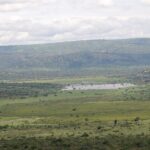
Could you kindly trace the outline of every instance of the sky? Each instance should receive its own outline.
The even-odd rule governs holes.
[[[47,43],[79,40],[96,39],[114,39],[131,38],[150,37],[150,0],[0,0],[0,45],[23,44]]]

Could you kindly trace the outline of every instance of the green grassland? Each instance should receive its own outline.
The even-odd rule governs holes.
[[[150,150],[150,84],[148,83],[138,84],[134,87],[124,89],[112,90],[70,91],[62,91],[61,89],[64,84],[79,83],[83,82],[94,83],[115,83],[121,81],[122,83],[129,80],[122,78],[117,79],[116,77],[112,78],[100,77],[96,77],[90,78],[86,77],[84,78],[72,78],[66,79],[60,78],[57,80],[43,80],[31,82],[27,81],[23,83],[19,80],[18,83],[1,83],[1,91],[3,91],[0,98],[0,149],[16,149],[23,150],[21,149],[58,150],[77,150],[81,149],[98,150],[117,150],[115,149],[126,150],[130,149],[137,150]],[[11,95],[12,92],[8,91],[10,86],[15,87],[15,95]],[[23,89],[23,86],[27,96],[22,98],[20,93]],[[30,91],[37,92],[37,96],[28,93]],[[7,97],[3,96],[7,93]],[[44,90],[47,94],[45,95]]]

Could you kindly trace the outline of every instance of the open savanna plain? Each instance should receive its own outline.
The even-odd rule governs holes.
[[[136,84],[136,80],[132,82],[137,86],[122,89],[100,90],[63,91],[62,88],[66,85],[74,83],[91,83],[89,84],[98,83],[122,83],[131,81],[124,78],[90,77],[76,77],[72,78],[60,78],[52,80],[25,81],[7,82],[1,82],[0,85],[0,150],[15,149],[22,150],[26,149],[33,150],[89,150],[149,150],[150,148],[150,84],[141,81]]]

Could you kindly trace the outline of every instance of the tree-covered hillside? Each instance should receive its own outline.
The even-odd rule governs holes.
[[[4,76],[4,71],[6,71],[5,74],[9,71],[16,71],[22,73],[22,71],[26,71],[25,74],[29,74],[29,72],[33,75],[35,70],[37,76],[37,71],[42,70],[42,74],[44,70],[51,71],[50,75],[51,74],[55,75],[55,71],[60,71],[64,72],[64,70],[85,69],[94,68],[95,70],[99,68],[108,67],[116,67],[143,66],[150,66],[150,39],[146,39],[135,39],[113,40],[100,40],[80,41],[70,42],[58,43],[46,44],[32,45],[10,46],[0,46],[0,63],[1,75],[0,77]]]

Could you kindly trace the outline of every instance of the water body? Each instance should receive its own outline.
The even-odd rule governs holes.
[[[135,85],[130,83],[126,83],[120,84],[122,83],[118,83],[116,84],[74,84],[66,86],[64,86],[66,87],[61,90],[65,91],[80,90],[103,90],[118,89],[123,88],[134,87]]]

